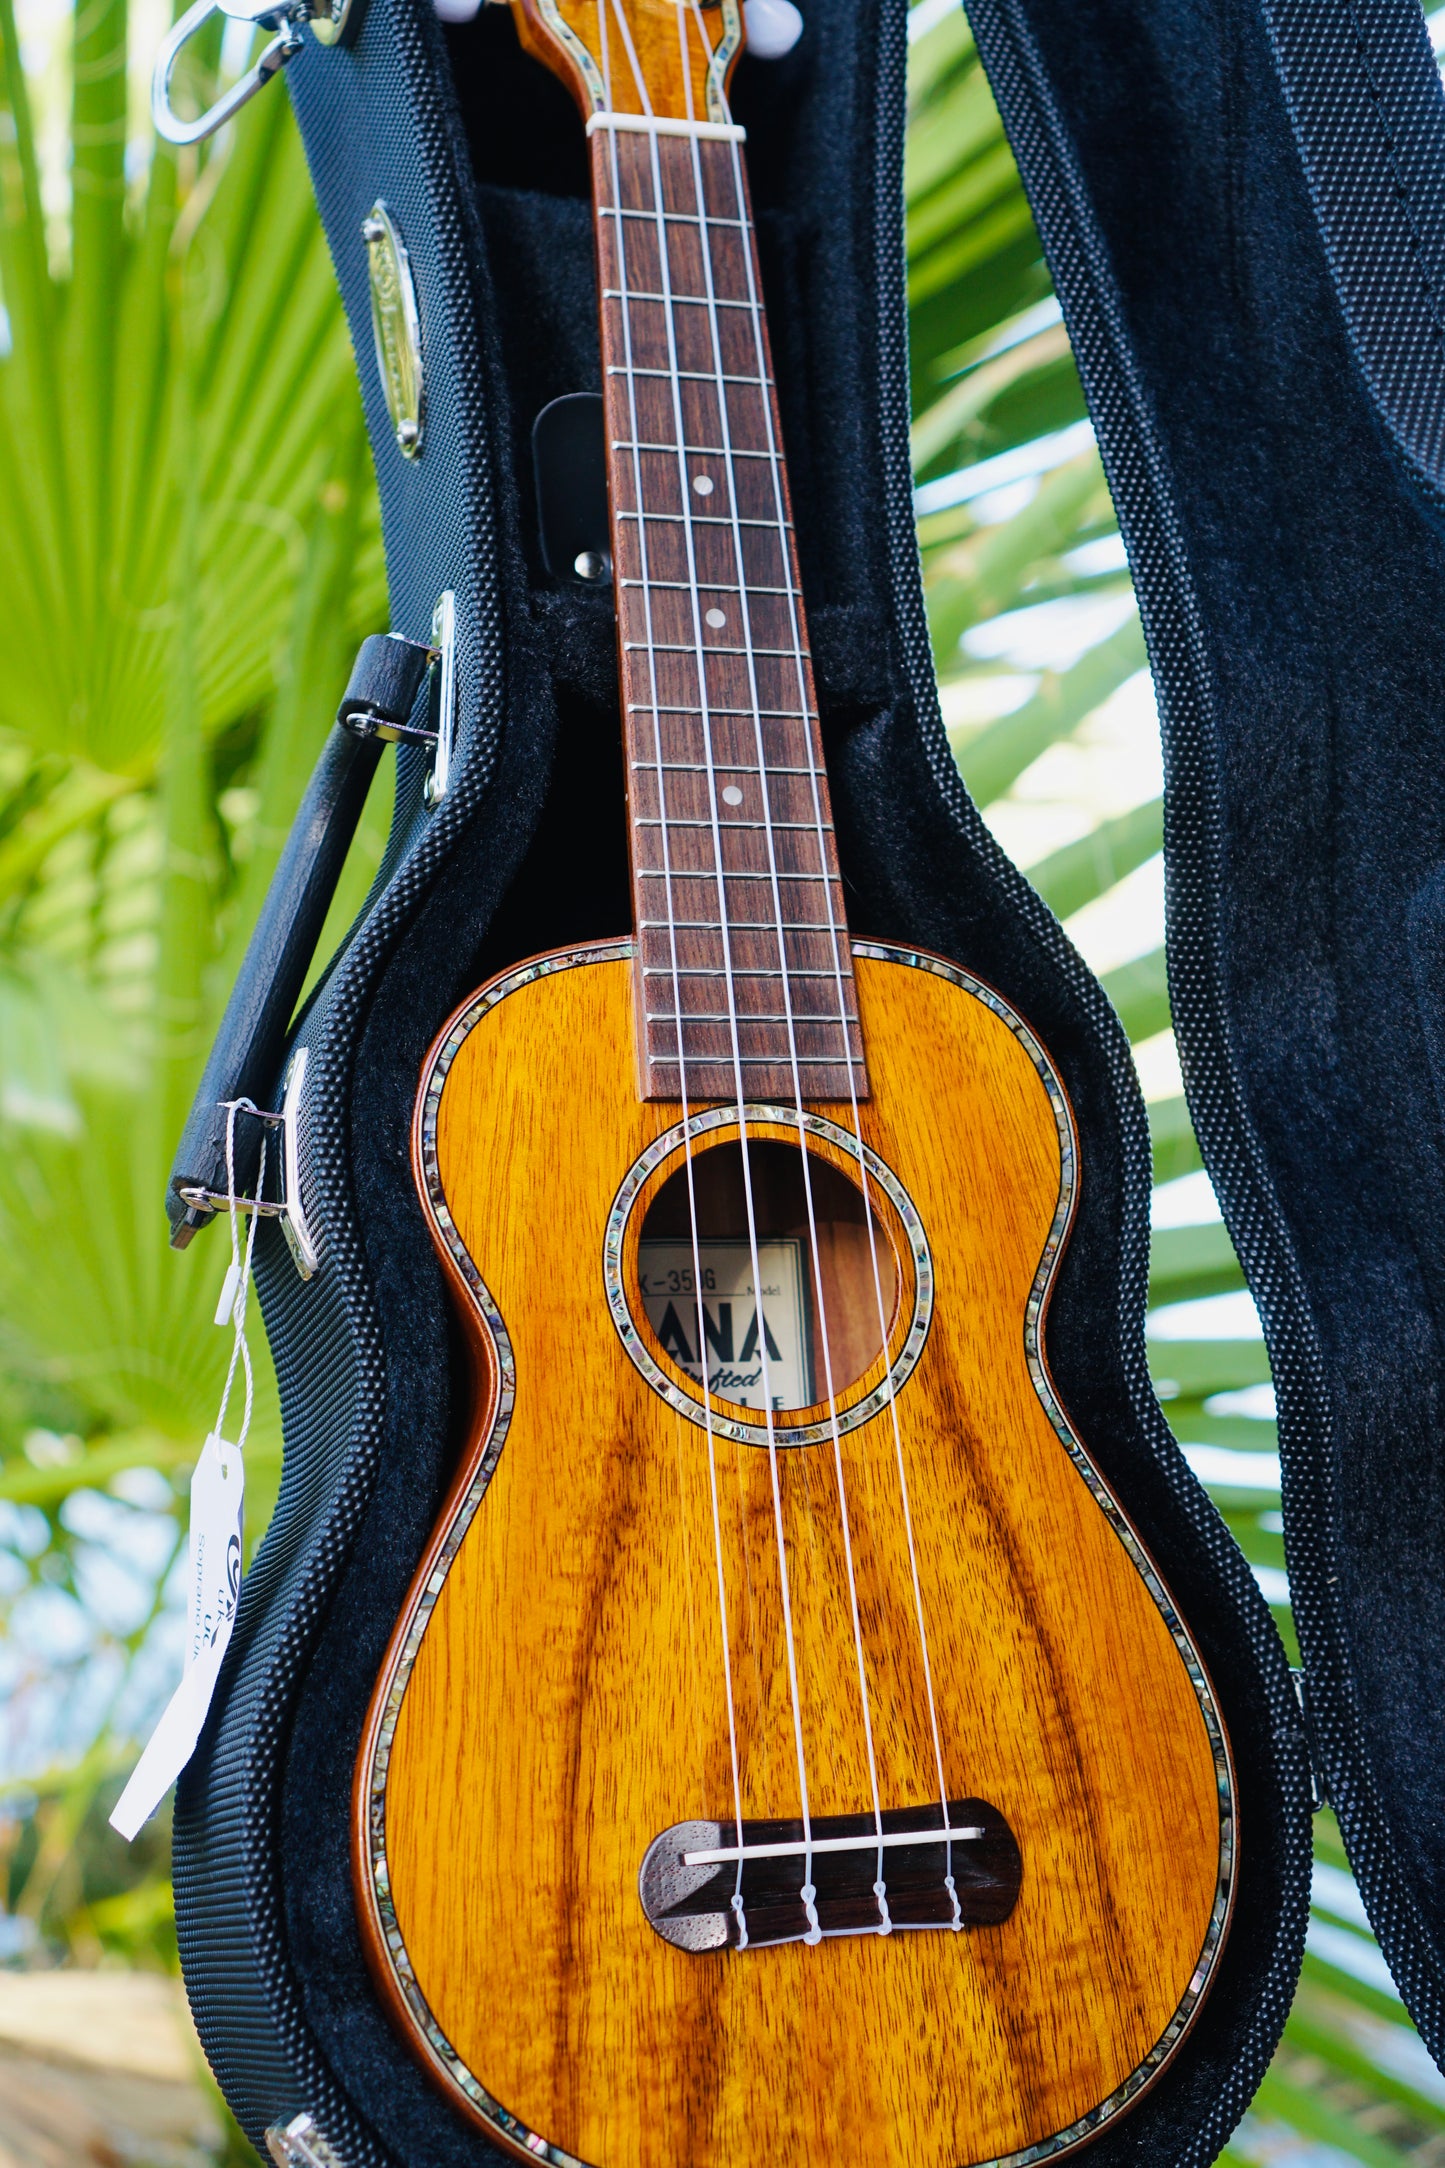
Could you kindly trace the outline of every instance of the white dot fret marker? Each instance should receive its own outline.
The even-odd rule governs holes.
[[[693,490],[700,496],[706,497],[713,492],[714,486],[712,479],[705,475],[699,475],[693,478]]]
[[[722,629],[726,624],[727,620],[724,612],[717,608],[710,608],[705,614],[705,622],[714,629]]]
[[[743,802],[743,791],[735,785],[729,785],[723,789],[721,795],[724,802],[729,805],[735,807]]]

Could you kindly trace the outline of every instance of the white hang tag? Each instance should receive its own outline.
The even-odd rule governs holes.
[[[184,1673],[109,1820],[129,1842],[157,1807],[191,1757],[204,1724],[234,1622],[241,1583],[244,1464],[241,1450],[212,1432],[201,1451],[191,1482],[187,1648]]]

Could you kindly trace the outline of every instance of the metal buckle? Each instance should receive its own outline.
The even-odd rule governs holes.
[[[181,147],[199,142],[220,128],[302,49],[306,26],[321,44],[335,44],[343,33],[353,0],[194,0],[159,47],[152,82],[151,114],[158,133],[166,140]],[[182,49],[215,12],[277,33],[244,75],[195,121],[183,121],[172,109],[169,97],[170,78]]]
[[[374,738],[384,743],[415,744],[433,747],[437,744],[438,734],[435,730],[384,720],[368,709],[356,709],[343,714],[339,719],[352,734],[363,739]]]
[[[300,1170],[300,1116],[309,1052],[304,1045],[294,1048],[285,1076],[283,1104],[279,1112],[254,1109],[253,1118],[281,1130],[280,1196],[276,1199],[239,1197],[234,1200],[238,1213],[279,1220],[295,1266],[302,1280],[309,1280],[317,1269],[319,1254],[305,1217]],[[187,1205],[215,1216],[230,1211],[232,1200],[227,1194],[197,1184],[181,1186],[179,1194]]]
[[[443,800],[449,788],[457,694],[455,643],[455,594],[451,589],[443,591],[435,604],[430,641],[438,656],[432,672],[431,719],[435,724],[433,762],[422,789],[426,804],[433,809]]]
[[[396,721],[364,706],[347,709],[344,702],[337,721],[359,738],[432,748],[433,758],[423,785],[423,799],[428,808],[435,808],[446,795],[450,782],[457,699],[456,658],[456,615],[454,590],[443,590],[434,607],[426,682],[428,725],[422,727]]]

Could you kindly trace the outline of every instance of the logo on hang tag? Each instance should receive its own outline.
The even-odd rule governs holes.
[[[113,1827],[128,1840],[136,1834],[191,1758],[207,1715],[234,1624],[241,1586],[244,1465],[241,1449],[212,1432],[206,1440],[192,1477],[188,1605],[188,1638],[184,1673],[110,1818]]]
[[[207,1438],[190,1481],[190,1509],[187,1672],[203,1655],[228,1640],[240,1595],[244,1490],[244,1466],[241,1451],[212,1432]]]

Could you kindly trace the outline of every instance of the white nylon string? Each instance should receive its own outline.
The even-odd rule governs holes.
[[[933,1677],[892,1365],[888,1361],[888,1321],[882,1294],[878,1249],[854,1070],[851,1059],[846,1063],[853,1134],[856,1141],[878,1321],[886,1366],[887,1398],[892,1427],[939,1797],[945,1830],[951,1827]],[[832,944],[839,1017],[848,1050],[848,1019],[840,943],[845,931],[835,921],[832,882],[822,883],[828,914],[828,930]],[[751,248],[745,249],[749,308],[760,377],[764,375],[766,346]],[[788,606],[793,633],[800,703],[805,712],[810,709],[796,596],[788,583]],[[764,401],[775,505],[780,528],[785,520],[779,465],[781,450],[776,441],[771,401]],[[826,851],[820,785],[811,729],[807,733],[809,776],[820,856]],[[945,1885],[953,1905],[953,1928],[958,1931],[962,1924],[953,1871],[953,1845],[948,1845]],[[746,200],[740,150],[735,143],[730,150],[740,217]],[[882,1849],[878,1874],[882,1880]]]
[[[236,1284],[230,1312],[235,1335],[214,1429],[218,1439],[224,1436],[224,1425],[238,1360],[243,1365],[245,1392],[241,1429],[235,1443],[238,1450],[244,1446],[252,1418],[254,1398],[253,1362],[244,1330],[259,1212],[251,1212],[243,1254],[239,1231],[239,1203],[236,1189],[234,1139],[236,1117],[241,1110],[254,1114],[258,1111],[248,1097],[226,1103],[226,1157],[231,1263],[228,1281]],[[264,1193],[268,1143],[263,1135],[255,1197],[258,1204]]]
[[[615,15],[621,41],[641,104],[642,114],[653,118],[653,110],[644,75],[639,65],[627,15],[619,0],[611,0],[612,11]],[[605,75],[604,82],[609,108],[614,105],[610,73],[610,61],[606,46],[606,6],[599,6],[599,22],[602,27]],[[616,151],[614,142],[614,173],[616,169]]]
[[[685,424],[681,401],[669,255],[658,139],[648,138],[653,181],[654,211],[678,463],[678,476],[706,771],[715,876],[750,1259],[758,1323],[763,1407],[767,1436],[775,1534],[804,1842],[804,1881],[801,1893],[809,1926],[805,1941],[821,1941],[812,1875],[812,1829],[792,1610],[766,1330],[762,1310],[762,1285],[737,1008],[731,957],[731,934],[722,861],[721,833],[694,529],[689,482]],[[677,1049],[680,1067],[685,1057],[680,1037]]]
[[[625,240],[627,221],[616,215],[614,225],[624,349],[641,581],[646,617],[651,714],[675,1024],[682,1107],[685,1164],[714,1547],[729,1742],[730,1768],[739,1854],[732,1905],[738,1924],[738,1948],[746,1948],[748,1938],[742,1891],[744,1841],[737,1728],[732,1673],[725,1570],[721,1530],[712,1397],[708,1380],[706,1334],[686,1065],[683,1059],[683,1023],[662,742],[662,726],[653,643],[652,603],[635,384],[632,366],[630,308]],[[610,137],[614,211],[621,210],[620,172],[616,134]],[[598,11],[603,33],[604,82],[611,101],[610,62],[606,40],[606,9]],[[643,1007],[646,1015],[645,979],[641,980]]]
[[[694,141],[691,154],[702,245],[701,252],[722,446],[729,473],[729,502],[742,638],[749,681],[763,826],[778,947],[779,968],[815,1290],[846,1567],[853,1643],[875,1830],[882,1837],[881,1804],[834,1375],[804,1111],[788,955],[761,714],[763,704],[758,683],[736,490],[718,307],[708,238],[701,149]],[[800,678],[802,660],[791,564],[779,493],[780,577],[787,590]],[[885,1886],[883,1847],[880,1840],[874,1890],[883,1934],[892,1931]],[[741,194],[735,205],[744,256],[752,254]],[[759,343],[757,373],[763,406],[770,407],[764,356]],[[828,875],[827,846],[819,829],[819,872]],[[844,1052],[852,1057],[846,1016],[843,1027]]]
[[[680,63],[686,103],[686,117],[689,122],[695,122],[696,118],[691,69],[689,61],[689,29],[688,0],[676,0],[676,12]]]

